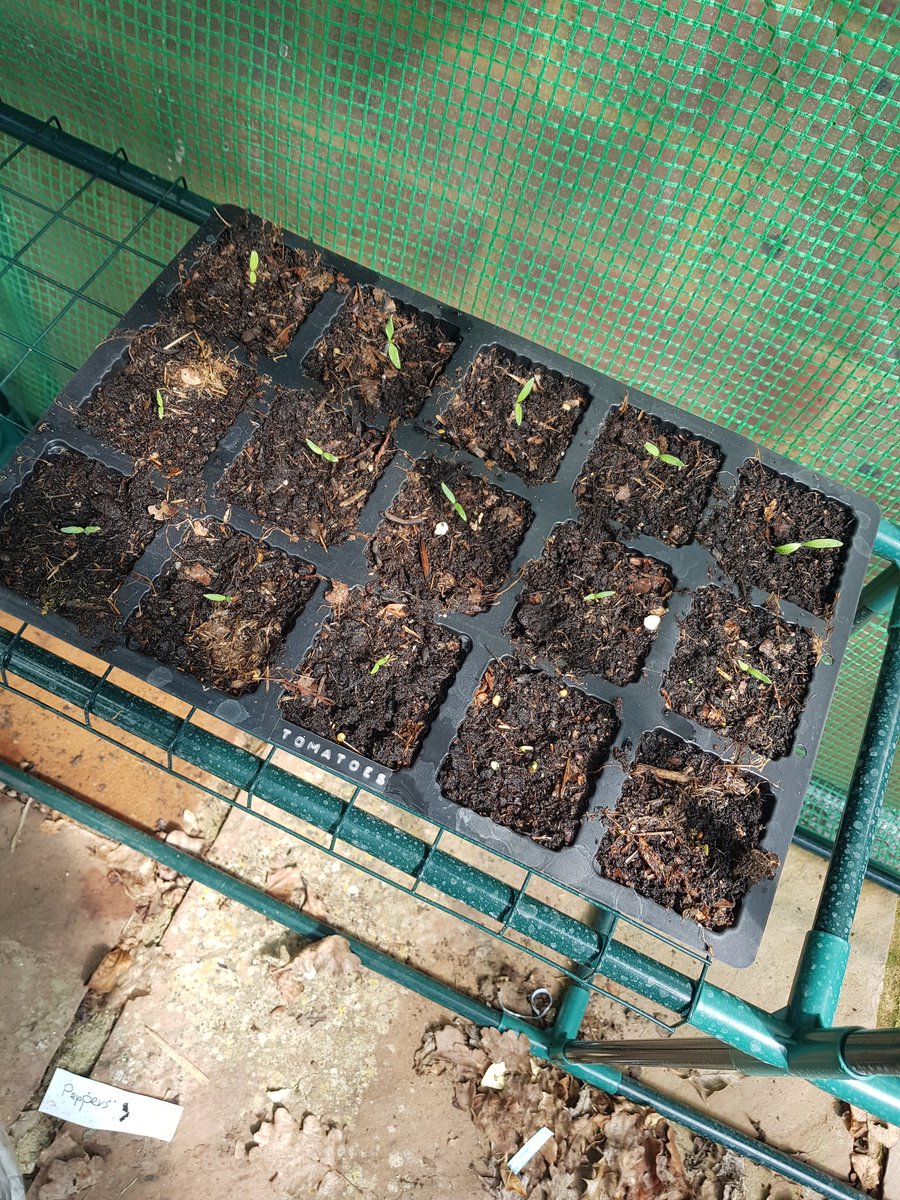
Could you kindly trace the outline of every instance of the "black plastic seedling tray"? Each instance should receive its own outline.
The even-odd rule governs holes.
[[[645,732],[660,728],[728,762],[743,762],[768,784],[775,799],[761,846],[785,860],[807,788],[877,528],[878,511],[870,501],[747,440],[492,325],[459,312],[321,249],[325,262],[355,285],[377,286],[439,324],[459,342],[442,375],[450,382],[484,349],[496,345],[518,357],[583,385],[590,398],[552,483],[531,487],[436,436],[436,420],[452,394],[438,381],[416,419],[399,425],[396,454],[367,500],[357,526],[360,534],[371,535],[405,479],[405,468],[424,453],[464,465],[469,472],[527,500],[534,513],[495,605],[477,617],[437,614],[435,620],[461,635],[467,652],[411,768],[393,771],[283,720],[279,706],[281,687],[273,682],[237,699],[126,647],[123,628],[185,534],[187,521],[164,522],[118,593],[115,631],[85,635],[68,622],[4,587],[0,591],[6,610],[207,712],[392,799],[479,844],[608,907],[735,966],[748,966],[756,955],[778,880],[757,883],[740,903],[734,925],[715,933],[601,876],[594,859],[605,828],[599,810],[614,806],[625,776],[622,761],[629,758]],[[739,467],[751,458],[853,510],[855,528],[846,550],[837,600],[827,621],[787,603],[780,604],[783,619],[812,631],[828,647],[815,668],[790,753],[770,762],[744,755],[723,736],[666,710],[659,689],[695,589],[714,584],[737,596],[735,586],[699,541],[676,549],[647,535],[621,535],[624,545],[667,565],[676,587],[638,680],[620,688],[592,675],[571,684],[614,705],[619,723],[612,749],[589,800],[589,811],[573,844],[555,852],[443,797],[436,776],[487,665],[514,652],[503,631],[519,597],[518,572],[537,557],[556,524],[579,516],[572,489],[610,410],[619,405],[627,391],[631,408],[646,411],[674,428],[709,440],[723,455],[717,488],[730,493]],[[180,279],[180,265],[191,264],[202,244],[214,242],[224,228],[218,214],[204,225],[76,374],[35,431],[23,441],[0,483],[2,510],[40,459],[65,446],[130,476],[135,461],[83,433],[74,416],[102,379],[122,366],[132,334],[157,322]],[[363,535],[326,550],[315,540],[293,540],[217,498],[214,487],[254,432],[249,408],[225,432],[203,472],[204,497],[193,516],[209,515],[313,565],[321,576],[316,592],[303,609],[271,669],[272,680],[290,678],[301,662],[329,611],[322,601],[332,579],[354,586],[373,582]],[[256,360],[256,371],[276,385],[311,390],[319,386],[304,373],[303,360],[339,312],[347,297],[332,287],[296,331],[283,357]],[[272,401],[272,384],[262,379],[260,408]],[[285,233],[287,246],[319,250],[306,241]],[[770,598],[755,589],[747,598],[760,607]],[[240,210],[222,208],[223,219],[232,221]]]

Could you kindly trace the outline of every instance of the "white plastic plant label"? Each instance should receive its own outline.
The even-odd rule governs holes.
[[[88,1128],[122,1132],[137,1136],[144,1136],[166,1141],[172,1141],[183,1111],[180,1105],[127,1091],[113,1086],[79,1076],[58,1068],[55,1072],[40,1105],[41,1112]]]

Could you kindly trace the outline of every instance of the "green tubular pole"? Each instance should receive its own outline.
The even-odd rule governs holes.
[[[791,1023],[798,1028],[832,1024],[849,955],[849,937],[870,855],[900,731],[900,593],[895,598],[888,626],[887,643],[872,705],[812,930],[807,936],[794,981],[789,1007]]]
[[[219,868],[7,764],[0,763],[0,781],[19,793],[29,795],[116,842],[122,843],[305,937],[320,938],[335,934],[346,937],[351,948],[366,967],[479,1025],[512,1030],[528,1037],[534,1056],[552,1060],[558,1057],[556,1029],[540,1030],[508,1013],[501,1012],[325,923],[298,910]],[[592,1086],[654,1109],[657,1113],[766,1167],[833,1200],[858,1200],[859,1193],[820,1171],[785,1154],[613,1070],[567,1063],[564,1069]],[[523,1137],[532,1131],[523,1129]]]
[[[890,611],[895,596],[900,588],[900,569],[893,563],[863,587],[853,625],[854,631],[878,614]]]
[[[882,517],[880,521],[874,542],[873,553],[891,561],[896,565],[900,565],[900,528],[888,520]]]

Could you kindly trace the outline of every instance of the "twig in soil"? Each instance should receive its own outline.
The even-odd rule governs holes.
[[[423,514],[408,518],[404,518],[394,515],[389,511],[385,511],[384,514],[385,519],[396,524],[404,526],[413,526],[423,523],[427,518],[428,514]]]
[[[632,774],[638,774],[649,773],[660,779],[683,784],[689,784],[695,781],[694,776],[688,772],[671,770],[657,767],[644,763],[637,763],[632,769]]]
[[[21,838],[28,815],[33,803],[33,797],[28,797],[22,809],[19,820],[9,846],[9,853],[13,855]]]
[[[197,1081],[203,1084],[209,1084],[209,1077],[189,1059],[174,1047],[153,1029],[145,1025],[145,1030],[151,1039],[181,1067]]]

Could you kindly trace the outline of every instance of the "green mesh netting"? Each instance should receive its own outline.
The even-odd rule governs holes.
[[[55,111],[68,130],[104,147],[126,146],[132,159],[168,178],[184,171],[196,192],[245,205],[358,260],[745,434],[873,496],[892,519],[900,517],[897,474],[899,342],[897,332],[900,19],[894,0],[868,4],[610,0],[602,7],[573,3],[317,3],[300,11],[283,0],[189,4],[163,0],[107,0],[103,3],[6,0],[0,59],[3,99],[41,117]],[[148,206],[86,178],[28,149],[0,170],[0,181],[52,209],[77,198],[11,267],[8,262],[48,216],[17,194],[0,193],[0,397],[20,425],[27,424],[149,279],[188,232],[182,224],[157,212],[84,288],[117,239],[125,238]],[[825,795],[846,789],[883,646],[884,623],[874,622],[852,643],[817,769]],[[36,348],[22,351],[51,322]]]

